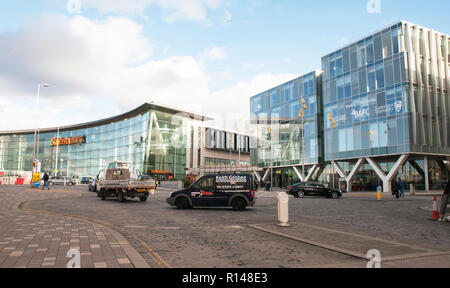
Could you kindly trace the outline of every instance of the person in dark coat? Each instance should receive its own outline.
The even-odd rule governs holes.
[[[42,179],[44,182],[44,187],[43,185],[42,190],[44,190],[46,186],[48,190],[50,190],[48,182],[49,180],[49,175],[46,173],[44,173],[44,175]]]

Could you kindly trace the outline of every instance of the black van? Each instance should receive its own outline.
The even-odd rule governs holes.
[[[167,203],[180,209],[185,209],[193,207],[231,207],[236,211],[241,211],[245,210],[247,206],[254,206],[255,202],[255,191],[253,183],[253,178],[251,174],[217,174],[215,175],[209,175],[201,177],[201,178],[186,189],[171,193],[170,197],[167,199]]]

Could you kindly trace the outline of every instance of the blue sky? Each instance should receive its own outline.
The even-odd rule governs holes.
[[[99,24],[111,18],[128,19],[142,28],[138,36],[140,40],[146,40],[151,47],[151,53],[137,62],[121,64],[128,66],[137,66],[150,62],[164,61],[173,57],[191,57],[197,61],[207,81],[202,91],[213,97],[223,98],[228,93],[257,93],[269,87],[264,85],[258,86],[255,78],[263,74],[276,82],[320,68],[321,56],[363,36],[402,19],[446,33],[450,33],[450,23],[446,11],[450,11],[450,1],[444,0],[425,1],[405,0],[381,0],[381,14],[369,14],[366,9],[367,0],[337,1],[326,0],[316,1],[280,0],[276,1],[262,0],[239,1],[235,0],[181,0],[192,3],[192,10],[189,4],[179,6],[176,0],[135,0],[137,9],[127,11],[118,7],[108,7],[104,0],[83,0],[80,13],[69,13],[66,8],[67,0],[15,0],[0,3],[0,36],[8,37],[16,34],[37,23],[49,15],[65,15],[67,22],[79,16]],[[105,93],[84,89],[83,93],[77,92],[78,97],[91,97],[93,102],[102,101],[109,96]],[[89,113],[78,120],[93,120],[88,117],[98,118],[112,114],[105,109],[96,115]],[[114,103],[107,106],[117,112],[131,107]],[[230,99],[241,99],[245,103],[251,95],[229,95]],[[25,100],[17,96],[9,99],[10,107]],[[62,121],[61,116],[54,115],[53,120],[43,121],[49,125],[54,121]],[[189,96],[191,103],[196,101],[195,91]],[[196,104],[204,106],[204,97]],[[18,93],[25,97],[28,92],[26,88],[23,93]],[[203,114],[208,114],[208,109],[204,109]],[[179,105],[184,106],[181,98]]]

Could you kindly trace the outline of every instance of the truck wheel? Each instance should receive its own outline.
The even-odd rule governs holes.
[[[184,210],[188,208],[189,207],[189,203],[187,199],[185,197],[181,197],[176,200],[175,205],[178,208],[176,209]]]
[[[244,199],[240,198],[237,198],[232,201],[232,207],[234,211],[242,211],[246,209],[247,205],[246,201]]]
[[[98,193],[100,193],[100,196],[103,202],[104,201],[106,200],[106,193],[103,189],[103,192],[102,190]]]
[[[125,198],[123,193],[124,192],[120,191],[118,193],[118,198],[119,202],[125,202]]]

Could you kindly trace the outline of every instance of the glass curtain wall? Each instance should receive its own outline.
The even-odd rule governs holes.
[[[409,114],[407,77],[405,67],[406,61],[403,42],[402,25],[398,24],[350,45],[322,58],[322,64],[324,72],[323,79],[324,116],[325,136],[325,159],[329,161],[340,159],[357,158],[363,156],[369,156],[404,153],[410,150],[411,138],[409,132],[410,118]],[[332,130],[332,122],[328,120],[331,113],[337,127]]]
[[[321,161],[322,154],[321,152],[322,146],[319,140],[321,127],[319,119],[322,117],[322,112],[317,82],[320,76],[316,75],[316,71],[306,75],[255,96],[251,98],[251,107],[252,141],[253,151],[252,158],[253,164],[261,167],[282,166],[298,165],[302,164],[302,136],[303,130],[305,137],[305,164],[317,163]],[[302,100],[304,98],[307,109],[303,111],[304,123],[304,127],[302,120],[298,118],[301,107],[303,107]]]

